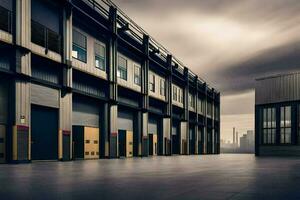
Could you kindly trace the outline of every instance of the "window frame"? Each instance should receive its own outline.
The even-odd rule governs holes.
[[[150,77],[149,82],[149,90],[154,93],[155,93],[155,75],[154,74],[150,74],[151,79]]]
[[[135,64],[134,65],[134,74],[133,78],[134,80],[133,81],[135,85],[141,86],[141,67],[139,65]],[[138,76],[136,73],[136,69],[138,69]],[[136,78],[139,78],[137,80],[139,81],[137,82],[136,83]]]
[[[94,43],[94,64],[96,68],[102,70],[102,71],[106,71],[106,45],[100,42],[96,41]],[[103,56],[96,54],[96,45],[98,45],[104,48],[104,56]],[[99,67],[96,66],[96,62],[97,58],[96,60],[97,57],[101,59],[102,59],[102,60],[104,64],[103,68]]]
[[[119,78],[126,81],[128,80],[128,60],[124,57],[120,55],[118,55],[118,63],[117,74],[117,78]],[[120,59],[124,59],[125,61],[125,66],[121,66],[120,63]],[[123,74],[125,74],[125,77],[123,77]]]
[[[160,80],[160,95],[165,97],[166,95],[166,82],[162,77]]]
[[[172,97],[173,95],[173,100],[177,102],[178,102],[178,98],[176,97],[178,97],[177,94],[178,90],[177,92],[177,88],[174,84],[173,87],[173,93]]]
[[[276,133],[277,127],[276,120],[276,107],[265,107],[263,108],[262,109],[262,129],[261,127],[262,132],[261,136],[263,145],[275,145],[276,143]]]
[[[87,50],[88,46],[87,41],[87,35],[83,33],[75,28],[72,29],[72,34],[75,31],[76,32],[84,37],[85,43],[85,47],[83,47],[80,45],[75,43],[74,41],[74,37],[72,37],[72,58],[73,58],[81,62],[86,63],[87,63],[87,56],[88,58],[87,53],[88,53]],[[73,56],[74,48],[74,46],[85,53],[84,56],[84,60],[79,58],[78,56],[78,52],[80,51],[76,51],[77,53],[77,57]]]
[[[285,145],[292,144],[292,106],[290,105],[286,105],[288,106],[280,106],[280,143],[281,145]],[[287,141],[286,137],[287,139],[287,134],[289,134],[289,137]],[[289,115],[289,116],[287,115],[288,113]],[[290,130],[289,131],[289,132],[286,131]],[[289,109],[289,114],[288,112]]]

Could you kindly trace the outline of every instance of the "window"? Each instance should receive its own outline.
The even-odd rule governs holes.
[[[211,117],[212,117],[212,105],[209,101],[207,104],[207,115]]]
[[[139,66],[135,65],[134,66],[134,82],[135,84],[140,86],[141,84],[141,68]]]
[[[95,52],[95,67],[104,71],[105,71],[106,66],[105,57],[105,46],[101,44],[97,43],[96,42],[94,46]]]
[[[173,100],[176,101],[177,101],[177,87],[175,86],[173,86]]]
[[[182,100],[182,96],[181,89],[180,88],[176,88],[177,90],[178,98],[178,102],[183,103]]]
[[[165,87],[165,80],[164,79],[160,79],[160,94],[161,96],[165,96],[166,95],[165,92],[166,94]]]
[[[86,36],[85,36],[77,31],[73,29],[73,42],[72,53],[72,57],[86,63],[87,59],[87,41]]]
[[[117,77],[119,78],[127,81],[127,60],[124,58],[120,56],[118,56],[118,64]]]
[[[275,144],[276,140],[275,141],[276,129],[276,109],[274,108],[264,108],[263,111],[263,127],[262,131],[263,135],[262,137],[263,144]]]
[[[291,106],[280,107],[280,143],[283,144],[290,144],[291,142]]]
[[[150,77],[150,81],[149,88],[150,86],[150,91],[155,92],[155,75],[152,74]]]
[[[181,89],[179,89],[180,98],[179,99],[180,103],[183,103],[183,90]]]
[[[202,108],[202,100],[198,98],[198,109],[199,113],[203,113]]]
[[[193,108],[195,107],[195,105],[194,96],[191,94],[189,94],[189,106]]]

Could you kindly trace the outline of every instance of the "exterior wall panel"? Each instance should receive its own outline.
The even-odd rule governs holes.
[[[300,98],[299,86],[300,84],[300,73],[297,73],[293,74],[289,74],[281,76],[267,78],[263,79],[259,79],[256,83],[256,92],[255,99],[256,105],[275,103],[299,100]]]

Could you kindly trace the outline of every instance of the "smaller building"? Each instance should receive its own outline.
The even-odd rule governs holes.
[[[253,130],[248,130],[246,134],[243,134],[242,138],[241,136],[240,139],[240,152],[245,153],[253,153],[254,151],[254,135]]]
[[[256,80],[255,99],[255,151],[257,156],[264,155],[279,155],[300,156],[300,72],[297,73],[280,75],[258,79]]]

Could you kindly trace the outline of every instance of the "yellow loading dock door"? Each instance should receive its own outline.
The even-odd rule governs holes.
[[[132,131],[120,130],[119,131],[119,153],[120,157],[126,157],[128,158],[133,157],[133,133]]]
[[[73,155],[75,159],[99,159],[100,151],[100,133],[99,129],[100,125],[100,113],[99,102],[93,100],[89,98],[78,96],[73,96],[73,103],[72,122],[73,126],[72,130],[73,134]]]
[[[77,159],[99,159],[99,136],[100,138],[99,128],[88,127],[78,126],[73,126],[73,140],[74,158]]]
[[[157,134],[149,134],[149,155],[157,155]]]

